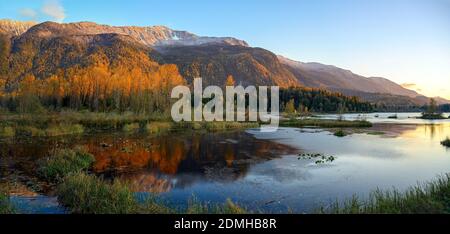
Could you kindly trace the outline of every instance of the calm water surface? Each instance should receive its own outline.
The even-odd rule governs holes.
[[[217,133],[175,133],[168,135],[154,137],[122,134],[112,135],[103,134],[71,138],[35,139],[25,141],[11,140],[1,140],[0,145],[0,176],[3,181],[13,181],[20,186],[12,193],[13,200],[22,211],[33,213],[64,212],[63,208],[59,207],[53,194],[53,190],[34,177],[35,160],[46,155],[54,148],[84,145],[97,157],[92,171],[106,178],[119,178],[130,182],[137,194],[156,193],[168,202],[178,206],[185,206],[187,200],[195,196],[198,200],[212,202],[223,202],[228,198],[251,209],[256,209],[268,212],[310,212],[320,205],[325,205],[337,199],[344,199],[356,194],[363,197],[376,188],[389,189],[393,187],[403,190],[412,185],[433,179],[437,176],[450,171],[450,150],[440,145],[440,141],[450,136],[450,120],[426,121],[413,118],[416,114],[400,114],[398,119],[393,120],[386,117],[390,114],[366,115],[364,118],[375,123],[369,131],[355,133],[341,138],[336,137],[326,130],[316,129],[281,128],[275,133],[262,133],[255,129],[239,132]],[[314,159],[299,159],[298,153],[310,153],[333,156],[337,159],[330,163],[316,164]],[[345,119],[357,119],[362,117],[356,115],[345,115]],[[337,116],[329,115],[321,118],[334,118]]]

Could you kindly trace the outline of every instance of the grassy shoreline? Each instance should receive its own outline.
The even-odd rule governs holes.
[[[347,121],[349,120],[339,120],[319,119],[291,119],[287,120],[284,120],[280,121],[280,126],[285,127],[312,127],[335,128],[365,128],[374,126],[370,122],[363,120]]]
[[[122,114],[114,113],[97,113],[89,112],[85,113],[68,111],[70,112],[64,112],[44,114],[35,116],[28,114],[10,114],[0,115],[0,138],[27,137],[48,137],[70,135],[78,135],[86,133],[105,132],[117,132],[131,133],[140,132],[152,134],[157,134],[174,131],[187,130],[204,130],[212,132],[219,131],[242,129],[259,127],[259,123],[255,122],[178,122],[174,122],[161,116],[154,116],[140,115],[126,112]]]
[[[185,214],[210,213],[227,214],[248,213],[248,211],[229,200],[222,204],[209,204],[200,202],[194,199],[188,201],[188,206],[182,209],[177,207],[172,206],[159,199],[157,195],[149,193],[144,200],[138,198],[133,190],[133,186],[119,179],[107,180],[100,176],[89,173],[96,158],[83,147],[76,146],[71,148],[58,149],[51,153],[48,157],[41,159],[37,162],[36,172],[40,179],[55,188],[55,194],[58,198],[58,202],[67,209],[70,213],[85,214],[156,214],[179,213]],[[6,192],[2,194],[0,190],[0,213],[13,213],[12,207]]]
[[[69,175],[58,185],[57,189],[58,201],[73,213],[82,214],[168,214],[172,213],[191,214],[207,214],[211,213],[224,214],[241,214],[248,213],[248,211],[234,203],[229,199],[223,204],[208,205],[193,199],[188,202],[188,207],[184,209],[170,206],[152,195],[147,196],[143,201],[139,201],[128,184],[117,180],[109,182],[95,176],[84,173],[75,173]]]
[[[152,116],[135,114],[128,112],[122,114],[116,113],[103,113],[62,111],[64,112],[50,113],[38,115],[24,114],[6,114],[0,115],[0,138],[27,137],[48,137],[70,135],[80,135],[85,133],[106,132],[118,131],[126,133],[143,132],[143,133],[156,134],[182,130],[203,130],[211,132],[230,130],[253,128],[259,127],[260,122],[229,122],[225,121],[219,122],[173,122],[171,119],[165,118],[161,115]],[[355,121],[341,120],[311,119],[293,119],[279,121],[281,127],[312,127],[335,128],[360,128],[373,126],[370,122],[362,120]]]
[[[404,192],[400,192],[396,189],[384,191],[380,190],[376,190],[371,193],[368,199],[361,199],[355,196],[342,202],[336,201],[328,207],[321,207],[318,212],[320,213],[339,214],[422,214],[429,213],[450,214],[450,174],[445,174],[444,176],[440,176],[435,180],[424,184],[411,187]]]

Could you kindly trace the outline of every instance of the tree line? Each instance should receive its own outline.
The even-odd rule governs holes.
[[[325,90],[306,88],[292,87],[290,88],[280,90],[280,105],[282,110],[289,113],[298,112],[296,113],[311,112],[369,112],[373,111],[373,106],[368,102],[361,101],[358,97],[349,97],[339,93],[330,92]]]

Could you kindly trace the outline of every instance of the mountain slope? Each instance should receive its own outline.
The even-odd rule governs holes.
[[[173,30],[167,27],[163,26],[140,27],[134,26],[111,26],[98,24],[90,22],[76,22],[78,23],[57,24],[66,31],[70,31],[80,34],[106,34],[111,33],[130,36],[141,43],[148,46],[159,46],[182,45],[198,45],[216,43],[221,43],[231,45],[235,45],[248,46],[246,42],[232,37],[206,37],[200,36],[184,31]],[[13,36],[18,36],[23,33],[36,24],[31,22],[24,22],[5,20],[0,20],[0,32],[10,34]],[[44,22],[44,24],[51,24],[56,25],[56,23],[48,22]]]
[[[46,22],[32,27],[26,32],[12,39],[8,56],[9,68],[6,75],[7,81],[7,90],[16,90],[20,81],[27,76],[32,76],[42,80],[55,76],[71,78],[78,76],[86,76],[88,72],[104,71],[103,82],[107,82],[112,76],[121,74],[125,80],[131,76],[131,80],[141,77],[150,77],[154,79],[155,86],[162,82],[159,78],[169,80],[174,84],[180,84],[184,82],[177,69],[170,68],[174,65],[161,65],[154,59],[159,55],[154,49],[143,45],[130,36],[118,34],[86,34],[82,31],[69,25]],[[166,76],[160,77],[163,71],[170,71]]]
[[[429,102],[430,99],[412,90],[407,89],[396,83],[384,78],[378,77],[366,77],[355,74],[348,70],[342,69],[334,66],[317,63],[305,63],[292,60],[279,55],[278,57],[281,63],[296,76],[299,81],[308,87],[321,88],[334,91],[341,92],[347,95],[355,95],[369,101],[388,103],[390,102],[399,104],[402,103],[406,106],[415,105],[423,105]],[[438,99],[440,104],[447,103],[450,101],[443,99]]]
[[[259,48],[254,48],[241,46],[219,45],[203,45],[201,46],[189,46],[160,48],[158,50],[162,55],[164,62],[176,64],[179,68],[183,76],[189,81],[196,77],[202,77],[204,81],[205,85],[224,85],[228,75],[232,75],[237,83],[245,86],[250,85],[278,85],[282,87],[296,86],[300,85],[295,76],[286,69],[278,60],[276,55],[269,51]]]
[[[92,51],[92,46],[104,46],[109,47],[115,43],[104,38],[113,38],[128,42],[124,47],[131,46],[147,53],[153,61],[163,64],[175,64],[179,67],[182,74],[188,81],[196,77],[203,77],[206,85],[223,85],[228,75],[234,76],[237,82],[246,85],[278,85],[284,87],[299,85],[297,79],[279,63],[276,55],[264,49],[248,47],[245,42],[231,38],[199,37],[188,32],[176,31],[161,26],[151,27],[113,27],[86,22],[63,24],[51,22],[45,22],[34,26],[20,36],[14,37],[12,46],[11,63],[20,65],[12,68],[13,77],[21,77],[24,73],[29,72],[42,79],[53,74],[59,69],[70,67],[75,64],[85,66],[85,56],[91,56],[87,52]],[[173,36],[177,36],[177,40],[173,40]]]
[[[0,27],[0,76],[4,78],[8,72],[8,84],[14,84],[29,72],[40,79],[44,79],[56,73],[75,67],[87,67],[94,62],[93,57],[111,65],[118,64],[122,66],[139,67],[144,70],[151,66],[157,67],[161,64],[175,64],[184,78],[189,82],[195,77],[203,77],[206,85],[223,85],[228,75],[232,75],[239,85],[278,85],[282,87],[299,86],[323,89],[340,92],[347,95],[354,95],[373,102],[398,103],[400,99],[405,106],[426,104],[430,99],[384,78],[374,77],[367,78],[337,67],[318,63],[302,63],[279,56],[261,48],[252,48],[244,41],[229,37],[203,37],[184,31],[173,30],[164,26],[142,27],[127,26],[119,27],[83,22],[62,24],[50,22],[38,24],[5,20],[0,20]],[[445,99],[437,98],[439,103],[447,103]],[[140,57],[143,61],[132,61]],[[130,53],[124,54],[124,50]]]
[[[38,23],[33,22],[19,21],[5,19],[1,19],[3,20],[0,20],[0,34],[3,34],[11,36],[18,36],[27,31],[28,29],[37,24]]]

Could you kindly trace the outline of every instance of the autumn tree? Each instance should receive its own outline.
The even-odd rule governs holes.
[[[232,75],[228,75],[225,83],[225,86],[235,86],[235,81]]]
[[[291,114],[295,112],[296,111],[295,107],[295,103],[294,99],[290,99],[286,104],[285,108],[285,112]]]
[[[29,74],[24,77],[20,84],[18,94],[18,111],[22,113],[36,113],[41,112],[45,109],[42,106],[38,96],[39,92],[38,85],[34,75]]]

